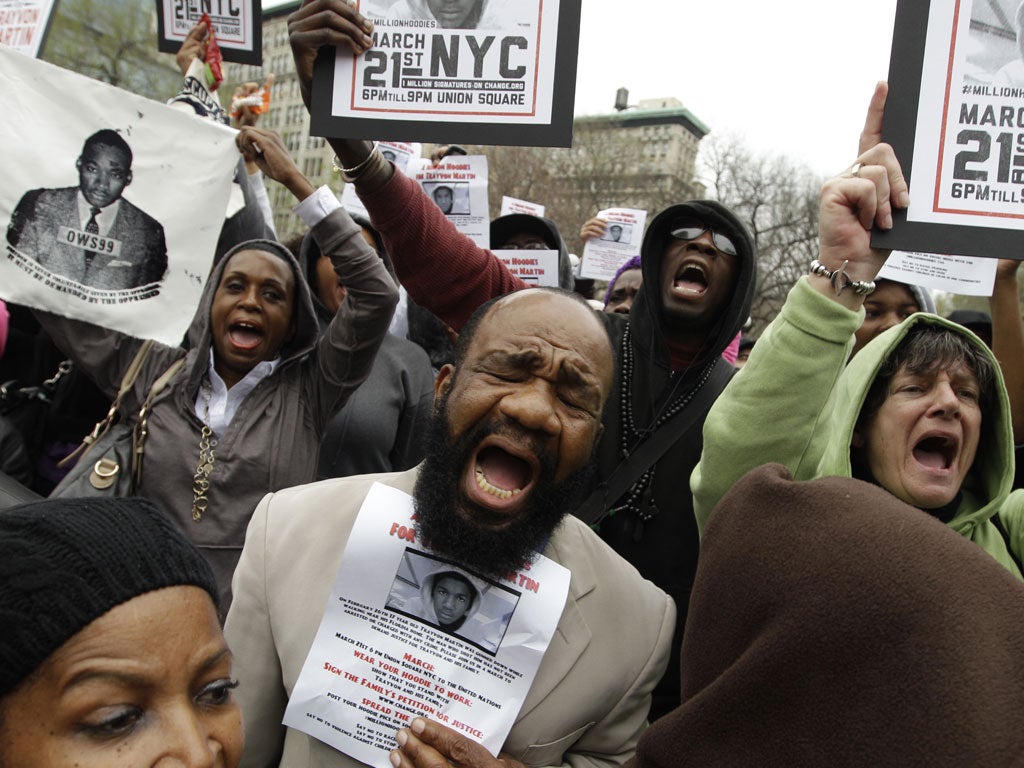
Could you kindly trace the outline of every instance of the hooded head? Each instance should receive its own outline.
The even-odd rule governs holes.
[[[310,290],[313,304],[321,327],[325,327],[337,312],[326,305],[322,299],[323,295],[324,280],[333,280],[337,284],[337,278],[330,263],[329,258],[325,258],[311,231],[301,237],[301,244],[298,249],[298,262]],[[378,254],[396,285],[400,284],[380,234],[372,227],[368,219],[360,214],[349,212],[350,217],[363,229],[363,235]]]
[[[608,283],[604,299],[604,311],[609,312],[619,312],[628,314],[642,281],[640,256],[634,256],[627,260],[616,272]],[[634,280],[627,276],[627,284],[619,285],[620,278],[628,272],[635,276]],[[615,286],[619,286],[618,291]]]
[[[851,356],[855,355],[872,339],[917,312],[935,313],[935,305],[930,291],[926,288],[888,279],[877,279],[875,291],[866,297],[864,304],[865,318],[855,334],[855,341]]]
[[[629,316],[638,339],[645,339],[652,358],[667,364],[667,341],[699,348],[693,358],[695,364],[719,356],[737,334],[748,317],[756,283],[756,255],[753,241],[743,223],[726,207],[716,202],[703,200],[671,206],[656,216],[649,225],[641,247],[642,285]],[[712,255],[711,247],[719,236],[727,237],[736,256],[726,254],[716,244]],[[683,229],[703,231],[698,240],[682,240],[672,234]]]
[[[479,610],[482,598],[483,586],[479,580],[454,566],[444,565],[426,577],[421,584],[421,602],[426,619],[448,632],[456,631]]]
[[[997,361],[984,343],[968,330],[935,315],[918,313],[875,338],[847,365],[838,382],[827,442],[817,474],[860,477],[875,482],[906,502],[928,509],[960,531],[989,518],[1010,490],[1013,475],[1012,442],[1008,399]],[[956,377],[962,367],[939,362],[937,366],[926,366],[919,380],[906,380],[899,374],[908,370],[902,366],[882,386],[871,388],[880,374],[888,373],[886,363],[905,339],[928,330],[946,331],[959,339],[973,360],[968,367],[984,367],[978,385]],[[942,393],[947,401],[936,401],[932,393]]]
[[[526,244],[543,242],[548,250],[558,250],[558,287],[572,291],[574,285],[571,261],[568,250],[556,225],[552,220],[527,214],[509,214],[493,219],[490,228],[490,241],[492,250],[500,250],[512,247],[521,248]]]
[[[279,358],[283,365],[308,353],[314,348],[319,331],[309,289],[291,252],[277,241],[251,240],[232,247],[216,265],[207,282],[199,305],[187,335],[187,346],[198,350],[196,369],[191,372],[190,385],[193,393],[205,371],[208,352],[212,347],[217,371],[227,381],[240,379],[259,362]]]

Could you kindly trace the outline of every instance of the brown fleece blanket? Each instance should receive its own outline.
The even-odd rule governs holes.
[[[719,502],[704,537],[682,650],[682,705],[645,732],[631,766],[642,768],[693,766],[947,766],[951,767],[1024,765],[1024,585],[973,543],[877,487],[856,480],[832,478],[796,483],[781,465],[767,465],[749,473]]]

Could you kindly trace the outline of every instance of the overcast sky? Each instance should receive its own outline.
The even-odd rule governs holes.
[[[852,163],[866,108],[876,82],[887,77],[896,0],[858,0],[848,3],[813,0],[674,2],[670,0],[583,0],[576,106],[576,114],[611,112],[616,87],[629,88],[631,104],[642,98],[674,96],[715,133],[740,133],[755,149],[789,155],[823,174],[837,171]]]
[[[630,89],[630,104],[642,99],[674,96],[716,134],[741,134],[747,144],[760,151],[789,155],[822,175],[838,171],[852,163],[865,110],[876,81],[887,77],[896,0],[858,0],[848,3],[819,0],[705,0],[696,2],[661,0],[583,0],[576,98],[576,114],[599,114],[613,111],[615,91],[621,86]],[[264,0],[265,9],[281,4],[273,0]]]

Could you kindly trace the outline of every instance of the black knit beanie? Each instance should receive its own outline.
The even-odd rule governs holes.
[[[204,589],[218,606],[218,592],[213,574],[203,557],[150,501],[139,498],[117,499],[53,499],[14,507],[0,512],[0,697],[5,696],[71,637],[112,608],[142,594],[170,586],[193,585]]]

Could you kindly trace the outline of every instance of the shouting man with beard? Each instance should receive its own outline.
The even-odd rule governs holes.
[[[417,517],[416,540],[472,571],[499,576],[530,562],[539,551],[572,572],[569,593],[555,634],[498,760],[480,748],[451,762],[479,768],[573,764],[574,768],[620,765],[631,756],[646,721],[652,690],[667,665],[676,612],[673,601],[603,543],[588,527],[569,514],[586,487],[613,376],[612,348],[600,322],[580,297],[555,289],[530,289],[496,299],[480,307],[461,332],[454,361],[438,373],[430,444],[425,463],[407,472],[334,479],[271,494],[261,502],[253,517],[233,585],[235,597],[224,629],[234,655],[247,737],[243,765],[357,766],[361,763],[298,731],[280,726],[286,703],[314,639],[345,545],[365,495],[375,481],[412,493]]]

